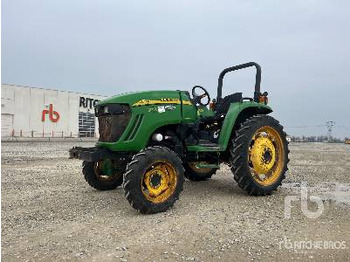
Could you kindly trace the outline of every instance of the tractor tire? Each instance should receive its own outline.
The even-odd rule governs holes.
[[[101,169],[99,167],[99,162],[90,162],[84,161],[83,164],[83,169],[82,171],[85,179],[88,184],[92,187],[96,189],[101,191],[110,190],[116,189],[118,186],[122,185],[123,179],[123,172],[116,172],[115,175],[111,176],[104,175],[101,173]]]
[[[128,164],[124,176],[123,186],[126,198],[132,207],[141,213],[148,214],[163,212],[169,209],[179,197],[180,193],[183,189],[184,175],[184,170],[180,158],[171,150],[165,147],[153,146],[145,149],[134,155],[132,159]]]
[[[213,174],[215,174],[217,170],[217,168],[196,168],[195,165],[197,163],[193,162],[187,162],[189,163],[184,163],[185,173],[186,174],[184,174],[186,178],[192,181],[204,181],[211,178]]]
[[[248,194],[258,196],[265,195],[269,195],[280,186],[287,170],[287,165],[289,161],[288,157],[289,151],[285,133],[282,126],[273,117],[265,115],[256,115],[249,118],[244,122],[240,126],[233,137],[231,150],[230,151],[231,155],[230,162],[235,181],[238,183],[239,187],[246,191]]]

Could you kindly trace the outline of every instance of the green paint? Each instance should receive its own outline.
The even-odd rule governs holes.
[[[110,159],[104,159],[103,162],[102,166],[102,170],[101,170],[103,175],[112,176],[114,175],[116,171]]]
[[[194,107],[190,105],[181,105],[180,95],[180,91],[150,91],[148,92],[130,93],[128,94],[116,96],[100,102],[99,105],[103,105],[113,103],[119,103],[128,104],[131,108],[131,117],[128,125],[123,134],[117,142],[109,143],[111,142],[98,142],[97,145],[101,147],[105,147],[113,151],[129,151],[136,152],[146,147],[152,134],[159,128],[166,125],[175,124],[180,124],[182,120],[181,107]],[[166,98],[180,101],[179,104],[170,102],[167,104],[160,104],[140,106],[132,106],[141,100],[157,100],[164,99]],[[174,107],[170,110],[164,109],[165,106],[170,106]],[[136,120],[139,125],[135,125]]]
[[[254,102],[238,102],[236,103],[232,103],[225,118],[220,132],[218,144],[216,147],[207,147],[195,145],[196,146],[188,146],[187,149],[188,151],[207,152],[224,151],[226,150],[230,140],[234,125],[240,113],[245,110],[256,110],[254,109],[264,110],[267,112],[272,112],[272,109],[268,106]]]
[[[199,117],[208,116],[213,116],[214,112],[205,107],[196,107],[190,103],[190,99],[187,92],[183,91],[154,91],[138,92],[118,95],[105,100],[98,103],[98,105],[102,105],[114,103],[128,104],[131,109],[131,117],[128,126],[118,141],[114,142],[98,142],[96,146],[105,147],[113,151],[122,151],[137,152],[146,147],[153,133],[159,128],[168,125],[177,125],[183,123],[194,123]],[[254,102],[245,101],[243,102],[232,103],[224,120],[219,137],[218,145],[213,147],[193,146],[187,146],[187,151],[206,152],[216,152],[225,151],[228,145],[235,122],[240,113],[245,110],[263,110],[267,113],[272,112],[271,108],[265,105]]]
[[[222,151],[225,151],[228,145],[231,136],[232,130],[237,118],[242,111],[250,109],[260,109],[260,110],[264,109],[268,112],[272,112],[271,108],[265,105],[259,103],[253,102],[245,102],[241,103],[232,103],[225,118],[220,134],[219,139],[219,145],[222,149]]]
[[[200,164],[196,164],[196,168],[219,168],[220,166],[216,164],[204,164],[198,163]]]

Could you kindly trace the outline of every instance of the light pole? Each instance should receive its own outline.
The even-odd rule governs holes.
[[[332,129],[335,124],[335,122],[331,120],[330,121],[326,121],[327,134],[328,138],[328,142],[331,142],[332,136]]]

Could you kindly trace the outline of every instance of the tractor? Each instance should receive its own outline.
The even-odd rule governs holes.
[[[239,187],[250,195],[259,196],[269,195],[280,186],[287,170],[289,150],[285,132],[279,122],[269,115],[272,111],[268,105],[268,92],[260,92],[261,68],[257,63],[251,62],[224,69],[219,75],[216,99],[211,100],[208,91],[201,86],[194,86],[191,92],[176,90],[134,92],[117,95],[97,103],[95,107],[95,115],[98,119],[99,127],[99,140],[94,148],[74,147],[70,150],[70,158],[83,160],[82,172],[87,183],[96,190],[112,190],[122,185],[127,200],[134,209],[144,214],[163,212],[173,206],[182,191],[185,178],[194,181],[203,181],[212,177],[223,163],[231,167],[233,176]],[[242,93],[238,92],[222,97],[223,79],[227,73],[249,67],[256,67],[255,91],[252,97],[243,97]]]

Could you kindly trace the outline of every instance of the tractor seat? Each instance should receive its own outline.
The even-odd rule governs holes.
[[[229,95],[225,97],[219,102],[215,105],[215,115],[213,116],[211,116],[201,117],[200,123],[205,124],[211,123],[216,120],[223,120],[229,109],[231,103],[239,102],[242,101],[242,93],[240,92],[241,93],[236,93]]]
[[[226,115],[229,109],[231,103],[239,102],[242,101],[242,92],[239,92],[226,96],[220,101],[216,104],[215,109],[215,115],[217,116]]]

